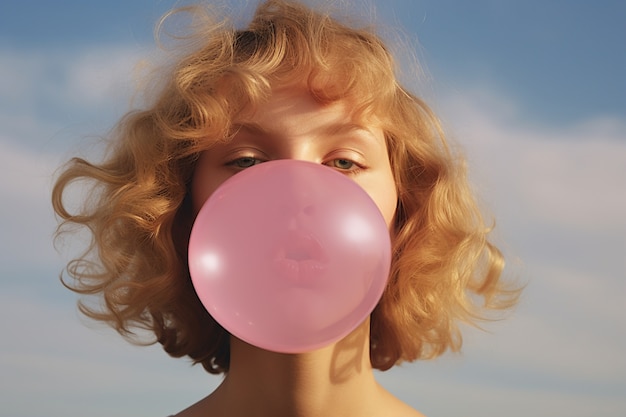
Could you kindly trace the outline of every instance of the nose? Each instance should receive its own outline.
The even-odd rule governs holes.
[[[292,225],[301,221],[305,221],[314,217],[318,211],[318,206],[321,198],[323,198],[324,191],[319,181],[315,181],[317,170],[324,169],[313,162],[300,159],[290,158],[274,162],[283,163],[282,174],[280,181],[281,193],[276,205],[277,214]]]
[[[314,179],[315,174],[311,169],[312,162],[302,160],[298,160],[298,163],[286,165],[284,178],[281,179],[281,187],[283,187],[283,200],[280,206],[283,214],[291,218],[296,218],[302,216],[308,217],[316,215],[317,209],[316,195],[319,195],[320,187]]]
[[[316,170],[311,168],[319,168],[320,161],[319,156],[319,150],[311,139],[298,136],[285,136],[280,151],[274,155],[277,160],[296,161],[297,163],[285,164],[286,170],[285,176],[282,180],[285,199],[283,206],[283,213],[293,219],[310,217],[316,215],[319,196],[321,191],[319,181],[315,181]]]

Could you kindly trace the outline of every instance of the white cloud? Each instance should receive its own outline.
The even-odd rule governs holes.
[[[6,141],[0,141],[0,193],[3,197],[3,202],[0,206],[0,222],[2,226],[2,235],[0,239],[0,258],[5,269],[10,264],[19,269],[19,265],[30,263],[35,259],[37,264],[53,263],[54,255],[51,244],[51,237],[54,227],[54,220],[50,203],[50,191],[51,175],[59,160],[51,155],[41,154],[16,147]]]
[[[0,295],[0,304],[5,312],[5,319],[0,322],[0,331],[4,336],[0,341],[0,366],[3,376],[0,382],[0,395],[4,412],[10,415],[61,417],[84,416],[86,407],[90,410],[89,415],[94,417],[112,415],[156,416],[176,412],[208,394],[219,382],[219,378],[212,378],[199,368],[190,370],[190,365],[184,361],[171,359],[157,347],[136,347],[129,345],[109,332],[91,330],[80,324],[70,305],[56,305],[29,295],[25,292],[3,291]],[[7,319],[8,312],[16,320]]]
[[[134,70],[143,53],[140,46],[135,47],[108,45],[84,50],[60,49],[43,50],[35,49],[14,49],[0,46],[3,64],[0,68],[0,130],[1,140],[10,140],[25,146],[38,146],[46,149],[77,141],[81,136],[105,133],[130,107],[130,102],[134,92]]]
[[[417,364],[391,370],[378,376],[380,381],[400,398],[409,403],[428,416],[461,416],[500,417],[504,416],[573,417],[604,416],[618,417],[626,407],[626,399],[607,396],[601,396],[591,392],[569,392],[544,381],[512,380],[485,379],[484,375],[490,371],[486,368],[464,369],[462,363],[470,360],[458,360],[453,364],[443,364],[441,359],[433,364]],[[501,370],[506,375],[506,369]]]
[[[526,217],[570,229],[591,232],[626,231],[626,165],[626,121],[609,118],[583,121],[576,125],[561,128],[524,125],[520,121],[521,112],[512,102],[483,91],[476,93],[469,91],[448,98],[443,105],[454,135],[466,148],[470,158],[470,170],[475,176],[479,187],[487,187],[489,198],[518,217]]]
[[[79,143],[82,135],[100,133],[113,124],[115,119],[127,109],[132,89],[132,69],[139,58],[139,48],[107,46],[83,51],[14,50],[3,47],[0,51],[4,62],[0,69],[0,191],[4,202],[0,207],[2,234],[0,245],[4,268],[18,269],[25,262],[31,262],[35,253],[39,264],[57,264],[57,256],[52,248],[52,234],[56,224],[50,202],[50,194],[54,171],[67,159],[77,153],[88,154],[94,152]],[[75,143],[75,149],[60,149],[58,145],[67,146]]]
[[[486,328],[495,330],[494,334],[468,333],[465,352],[468,360],[491,369],[501,369],[502,386],[511,386],[514,391],[500,393],[498,398],[507,398],[503,405],[520,404],[510,415],[621,415],[626,408],[624,401],[615,397],[615,392],[626,386],[626,360],[623,355],[626,343],[624,307],[626,292],[623,252],[626,244],[626,121],[610,118],[582,121],[574,126],[549,127],[524,124],[522,112],[514,102],[485,90],[478,92],[468,91],[446,98],[442,107],[449,128],[468,153],[471,177],[486,201],[493,205],[500,235],[523,254],[524,269],[518,272],[530,282],[514,319]],[[551,411],[533,409],[524,404],[546,404]],[[511,381],[517,378],[525,380],[526,386]]]
[[[139,75],[140,63],[144,57],[140,48],[108,47],[87,51],[76,58],[68,68],[67,81],[66,87],[70,98],[74,101],[74,105],[99,106],[104,102],[113,102],[124,105],[125,110],[135,88],[135,79]]]
[[[46,192],[49,184],[52,173],[59,163],[59,159],[58,155],[48,154],[18,147],[9,140],[4,140],[0,135],[0,169],[2,169],[2,177],[0,180],[0,193],[9,197],[13,203],[20,201],[27,203],[40,202],[41,195]]]
[[[11,104],[22,102],[26,100],[32,100],[38,92],[38,84],[32,82],[47,78],[46,71],[51,66],[50,57],[40,52],[26,52],[22,50],[12,49],[1,47],[0,54],[3,58],[3,64],[0,68],[0,95],[2,101]]]
[[[139,62],[144,58],[144,50],[141,46],[131,47],[124,45],[104,45],[81,50],[63,49],[40,50],[36,49],[13,49],[0,46],[0,53],[3,57],[3,64],[0,68],[0,96],[7,104],[18,103],[30,105],[35,101],[48,100],[62,106],[72,105],[101,107],[104,102],[128,97],[128,93],[132,92],[135,70]],[[73,101],[68,103],[68,99]]]

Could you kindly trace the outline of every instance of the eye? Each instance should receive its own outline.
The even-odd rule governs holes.
[[[342,170],[348,170],[352,169],[355,165],[355,163],[354,162],[347,159],[333,159],[335,160],[331,161],[332,167]]]
[[[227,163],[227,165],[242,169],[248,168],[261,163],[265,161],[252,157],[241,157]]]
[[[362,170],[367,168],[362,164],[354,161],[350,159],[344,158],[336,158],[329,161],[323,164],[325,165],[347,175],[353,175],[361,173]]]

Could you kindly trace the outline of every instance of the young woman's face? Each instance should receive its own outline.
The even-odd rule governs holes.
[[[297,159],[327,165],[350,177],[364,189],[378,206],[388,226],[392,224],[397,202],[396,188],[387,152],[383,131],[374,125],[364,125],[351,118],[349,103],[341,101],[328,105],[323,105],[314,100],[307,92],[293,87],[274,91],[269,101],[247,120],[236,121],[237,133],[231,141],[217,144],[201,154],[192,181],[192,196],[194,212],[198,212],[210,195],[229,177],[253,165],[277,159]]]

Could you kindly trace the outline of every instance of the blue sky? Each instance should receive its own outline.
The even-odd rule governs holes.
[[[487,325],[488,333],[467,328],[463,355],[447,355],[434,361],[409,364],[378,376],[386,387],[430,417],[460,415],[483,417],[548,417],[626,416],[626,129],[626,5],[619,1],[396,1],[374,2],[385,34],[398,25],[417,48],[424,76],[410,87],[423,96],[440,115],[451,138],[467,151],[472,181],[498,222],[495,234],[510,260],[508,272],[530,282],[521,304],[508,320]],[[110,1],[106,2],[64,1],[22,1],[3,5],[0,14],[0,195],[0,335],[0,416],[167,416],[204,396],[220,381],[183,361],[171,359],[156,347],[132,347],[110,331],[80,319],[74,307],[75,296],[60,286],[57,276],[73,245],[59,255],[50,245],[55,222],[48,201],[54,169],[77,152],[93,155],[98,150],[93,141],[129,109],[137,61],[153,57],[152,28],[155,21],[175,4],[169,0]],[[371,8],[358,0],[351,1],[362,16],[372,16]],[[235,11],[255,1],[239,0],[228,2]]]

